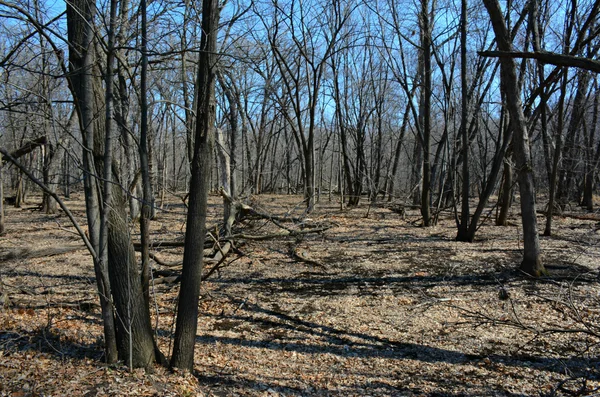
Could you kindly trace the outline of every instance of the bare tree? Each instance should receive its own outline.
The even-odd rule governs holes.
[[[506,94],[507,107],[510,115],[512,128],[514,128],[513,141],[520,193],[520,197],[524,243],[524,256],[520,267],[525,273],[535,276],[539,276],[547,273],[542,262],[537,226],[535,188],[533,170],[530,150],[529,135],[521,101],[521,92],[517,79],[515,62],[510,58],[501,58],[500,62],[501,68],[501,81]],[[512,43],[498,0],[484,0],[484,4],[488,12],[495,33],[497,46],[502,51],[512,51]]]
[[[104,213],[106,225],[106,256],[99,255],[95,265],[96,276],[103,310],[107,355],[107,359],[115,361],[117,354],[133,367],[149,367],[156,359],[154,342],[149,313],[145,304],[140,277],[129,232],[125,207],[126,199],[119,184],[114,183],[110,185],[105,184],[104,189],[110,189],[110,194],[105,192],[104,200],[109,199],[111,203],[104,203],[109,213]],[[79,0],[68,4],[67,13],[69,40],[72,46],[69,55],[73,93],[77,107],[84,144],[85,195],[90,239],[99,253],[101,249],[101,216],[97,175],[103,175],[105,180],[114,169],[110,157],[105,158],[106,121],[99,111],[105,104],[105,98],[102,92],[98,60],[94,41],[96,36],[94,18],[97,9],[92,1]],[[112,306],[109,300],[112,295],[116,311],[112,313]],[[107,180],[118,180],[118,174]]]
[[[198,317],[198,305],[202,270],[203,250],[206,233],[205,226],[211,162],[213,147],[215,116],[215,85],[217,65],[217,38],[220,8],[217,0],[204,0],[202,8],[202,23],[201,50],[198,67],[197,87],[198,91],[198,103],[190,188],[182,275],[173,353],[170,366],[191,371],[194,363],[193,359]]]
[[[271,5],[275,11],[270,21],[262,14],[263,10],[255,10],[267,32],[267,36],[281,79],[284,90],[277,95],[280,107],[287,110],[289,105],[291,112],[283,112],[290,126],[302,157],[305,200],[309,212],[313,209],[315,198],[315,136],[317,116],[317,106],[321,96],[321,88],[325,71],[330,58],[335,51],[343,28],[351,15],[352,7],[336,0],[331,4],[314,4],[309,7],[303,2],[292,1],[288,6],[275,2]]]

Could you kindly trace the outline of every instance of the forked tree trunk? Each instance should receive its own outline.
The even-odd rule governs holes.
[[[108,254],[107,263],[99,257],[94,261],[96,277],[100,296],[104,326],[107,360],[112,362],[119,358],[124,360],[133,367],[147,367],[155,361],[155,348],[149,313],[144,303],[139,269],[135,257],[127,220],[126,203],[120,184],[112,184],[111,197],[112,203],[107,215],[107,246]],[[71,51],[69,57],[71,72],[71,84],[80,122],[84,145],[84,160],[86,208],[88,221],[88,231],[96,252],[100,252],[100,204],[98,198],[103,196],[99,189],[100,184],[96,177],[104,171],[114,169],[108,165],[104,169],[105,119],[103,112],[105,98],[102,92],[101,74],[96,65],[94,43],[95,31],[94,26],[95,2],[87,0],[77,0],[67,4],[67,23]],[[117,176],[113,174],[113,179],[119,182]]]
[[[154,341],[150,318],[143,292],[139,269],[130,235],[126,212],[127,200],[118,184],[113,184],[112,197],[113,208],[109,214],[108,220],[109,224],[108,235],[109,273],[113,299],[118,318],[116,320],[119,357],[134,368],[147,368],[156,361]]]
[[[95,166],[93,156],[95,126],[100,123],[95,122],[95,111],[94,80],[92,69],[95,61],[93,45],[94,37],[93,25],[96,12],[96,7],[93,1],[79,0],[67,4],[67,24],[70,47],[69,58],[71,75],[70,84],[73,93],[83,140],[83,155],[84,189],[88,230],[90,240],[95,252],[99,253],[100,215],[100,206],[95,177]],[[111,291],[107,264],[101,262],[97,256],[94,260],[94,267],[97,285],[101,306],[104,330],[106,362],[113,363],[118,360],[118,353],[115,323],[115,315],[111,301]]]
[[[521,91],[518,84],[515,61],[510,58],[500,58],[501,70],[501,81],[506,92],[507,106],[511,119],[511,124],[514,129],[513,137],[514,153],[518,175],[523,230],[524,248],[524,256],[520,268],[524,272],[533,276],[539,276],[547,273],[542,262],[537,225],[533,166],[531,161],[529,136],[521,101]],[[489,14],[495,34],[498,48],[502,51],[512,51],[512,43],[499,5],[498,0],[482,0]]]

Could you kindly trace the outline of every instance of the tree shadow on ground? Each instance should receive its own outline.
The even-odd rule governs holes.
[[[425,392],[420,388],[407,385],[400,385],[401,381],[390,376],[388,381],[365,381],[361,383],[348,384],[337,388],[318,388],[311,385],[299,386],[281,386],[282,383],[293,383],[296,379],[272,376],[265,376],[260,379],[256,379],[251,374],[239,371],[227,373],[221,371],[218,375],[205,375],[199,372],[194,373],[200,383],[211,389],[211,395],[218,396],[224,396],[237,395],[236,390],[242,390],[246,392],[251,390],[269,395],[300,396],[361,396],[365,395],[372,396],[418,396],[441,397],[472,397],[497,396],[499,392],[508,397],[528,397],[524,394],[495,390],[491,387],[444,379],[431,379],[436,385],[437,391],[431,392]],[[452,390],[469,390],[467,391],[454,391]]]
[[[0,332],[0,350],[5,358],[16,352],[35,352],[48,354],[54,358],[59,360],[74,359],[78,360],[91,359],[100,362],[104,353],[101,340],[93,343],[82,343],[75,341],[70,338],[60,334],[60,330],[42,327],[33,331],[23,330],[15,330],[7,332]]]
[[[224,287],[233,284],[241,284],[250,286],[253,290],[270,294],[285,292],[297,295],[301,297],[316,297],[339,296],[345,293],[349,295],[357,295],[379,294],[382,286],[395,293],[405,293],[412,290],[424,290],[442,285],[450,287],[473,287],[498,286],[514,283],[526,282],[532,285],[548,283],[553,284],[558,280],[568,280],[575,284],[598,284],[597,276],[584,266],[572,264],[554,265],[550,264],[546,267],[555,273],[549,277],[531,278],[516,269],[508,269],[501,271],[487,271],[471,274],[446,275],[442,272],[438,273],[433,268],[430,272],[411,275],[391,274],[379,271],[366,271],[362,274],[358,274],[357,269],[352,269],[355,275],[332,273],[323,273],[317,274],[310,272],[300,273],[295,277],[263,277],[259,274],[254,274],[250,277],[224,277],[212,279],[211,282]]]
[[[197,341],[206,344],[220,344],[288,351],[293,351],[305,354],[331,354],[343,357],[402,359],[410,359],[429,363],[468,364],[477,363],[484,359],[489,360],[491,365],[500,364],[507,366],[526,368],[535,368],[560,373],[567,371],[574,376],[600,378],[600,359],[591,360],[575,357],[557,359],[530,355],[510,355],[494,354],[484,355],[467,353],[419,344],[403,342],[364,333],[344,330],[295,317],[282,312],[262,307],[260,305],[234,300],[234,303],[245,307],[246,314],[226,316],[232,325],[254,325],[264,329],[282,329],[299,333],[298,337],[255,340],[240,337],[208,336],[197,337]],[[305,342],[309,339],[302,334],[320,338],[321,344],[312,344]]]

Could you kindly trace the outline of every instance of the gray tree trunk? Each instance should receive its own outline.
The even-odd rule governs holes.
[[[69,58],[71,75],[71,83],[83,139],[84,190],[89,238],[95,252],[99,253],[100,231],[100,206],[97,185],[94,176],[96,171],[93,155],[95,147],[95,129],[99,123],[95,122],[95,115],[94,76],[92,71],[95,60],[93,45],[95,32],[93,27],[96,10],[94,1],[78,0],[67,4],[67,20],[68,36],[70,44]],[[111,363],[118,361],[118,355],[115,322],[115,315],[111,301],[111,290],[107,264],[101,262],[97,256],[94,260],[94,267],[102,312],[104,330],[106,362]]]
[[[106,343],[107,360],[113,362],[119,357],[134,367],[148,367],[155,359],[154,342],[149,313],[145,306],[138,267],[135,257],[127,220],[126,201],[117,176],[113,175],[112,191],[110,195],[112,203],[107,215],[107,242],[108,256],[107,263],[99,257],[95,260],[95,271],[101,302]],[[104,169],[105,117],[100,109],[104,108],[104,97],[93,43],[95,35],[94,18],[96,11],[94,2],[87,0],[75,0],[67,5],[67,24],[70,47],[69,57],[71,72],[71,85],[78,113],[84,144],[84,161],[86,210],[88,219],[88,229],[92,243],[96,252],[100,252],[100,203],[99,198],[103,196],[96,175],[101,175]],[[116,168],[107,164],[108,171]]]
[[[515,61],[510,58],[500,58],[501,70],[501,80],[506,93],[506,105],[511,118],[511,124],[514,129],[513,136],[514,154],[517,170],[520,194],[524,244],[524,256],[520,268],[524,272],[533,276],[539,276],[547,273],[542,262],[537,225],[533,166],[531,160],[529,136],[521,101],[521,91],[518,84]],[[502,51],[512,51],[512,43],[499,5],[498,0],[482,0],[488,12],[495,33],[497,46]]]
[[[557,112],[558,114],[555,149],[553,155],[552,167],[549,182],[549,197],[544,234],[546,236],[551,236],[552,220],[555,205],[557,181],[559,162],[562,150],[562,138],[564,119],[564,110],[567,82],[567,73],[563,73],[562,77],[561,90]]]

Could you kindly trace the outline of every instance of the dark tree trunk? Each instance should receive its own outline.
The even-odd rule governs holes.
[[[70,198],[71,188],[71,179],[70,158],[69,149],[70,145],[68,144],[65,148],[65,152],[62,159],[62,173],[63,193],[66,198]]]
[[[421,14],[420,19],[422,34],[422,65],[423,87],[422,102],[420,110],[420,115],[422,119],[422,127],[421,131],[422,137],[422,147],[423,153],[422,174],[421,197],[420,206],[424,226],[431,226],[431,166],[430,162],[431,114],[432,81],[431,52],[431,21],[428,0],[421,0]]]
[[[42,173],[43,179],[43,183],[50,188],[54,190],[53,187],[51,172],[52,168],[52,161],[56,152],[54,146],[50,144],[47,144],[42,147],[43,166]],[[57,203],[49,194],[44,192],[42,200],[42,211],[47,214],[52,214],[56,213],[57,209]]]
[[[133,246],[130,238],[126,212],[127,200],[123,195],[122,189],[115,184],[112,190],[112,198],[113,208],[110,212],[108,219],[109,224],[108,235],[109,272],[113,298],[118,317],[116,321],[119,352],[119,357],[134,368],[148,368],[156,359],[152,327],[140,278],[140,274]]]
[[[508,153],[504,161],[503,176],[500,195],[499,204],[499,213],[496,220],[496,226],[508,226],[508,215],[510,207],[512,203],[513,177],[513,172],[512,165],[510,160],[510,156]]]
[[[150,173],[151,153],[149,148],[148,119],[147,80],[148,61],[147,48],[147,5],[146,0],[140,0],[141,26],[141,59],[140,94],[140,143],[138,147],[139,151],[143,193],[142,198],[142,207],[140,221],[141,259],[141,280],[146,310],[149,311],[150,299],[150,260],[149,255],[150,233],[150,223],[153,213],[153,206],[154,202],[153,197]]]
[[[3,165],[2,154],[0,154],[0,235],[4,234],[5,230],[5,225],[4,202],[4,192],[3,188],[4,182],[4,169]]]
[[[460,30],[461,36],[461,74],[461,119],[460,132],[462,148],[462,167],[461,212],[460,221],[457,238],[458,241],[468,241],[468,235],[470,215],[469,198],[470,183],[469,166],[469,141],[467,124],[468,108],[467,66],[467,53],[466,49],[467,43],[467,0],[461,0],[461,26]]]
[[[171,367],[192,371],[197,327],[199,293],[203,261],[203,249],[206,233],[206,213],[210,174],[211,158],[213,147],[215,116],[215,77],[217,57],[216,44],[219,16],[218,0],[204,0],[202,10],[202,31],[197,83],[198,99],[194,151],[190,184],[190,191],[181,286],[180,291],[173,353],[171,361]]]

